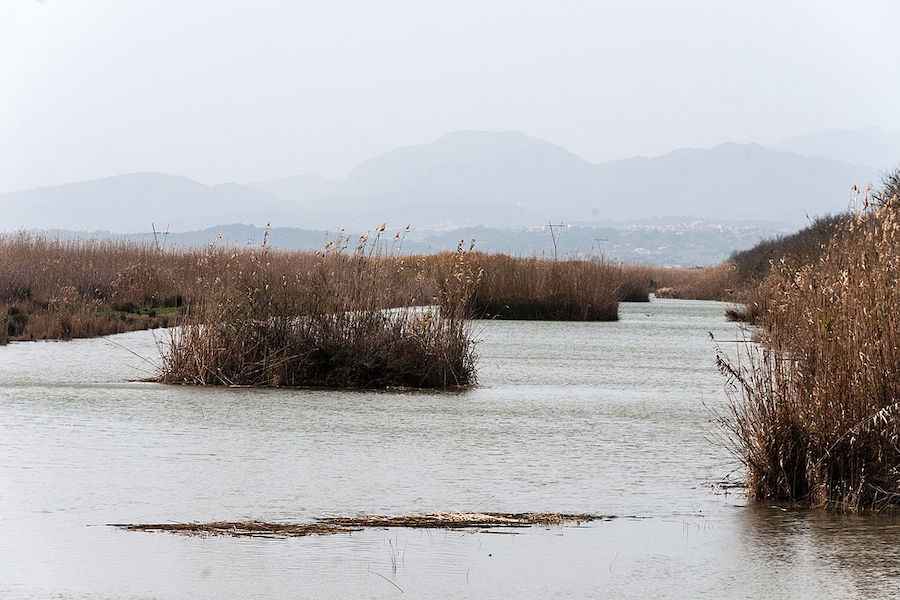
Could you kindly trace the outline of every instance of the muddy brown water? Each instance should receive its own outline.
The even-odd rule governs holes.
[[[900,519],[886,516],[841,516],[749,505],[739,492],[717,493],[707,485],[735,469],[733,458],[717,440],[713,413],[726,402],[707,331],[724,340],[740,334],[723,316],[724,304],[660,299],[648,304],[625,304],[617,323],[478,322],[481,388],[459,393],[199,389],[138,382],[151,368],[131,352],[154,359],[154,334],[140,331],[98,340],[14,344],[0,348],[0,598],[389,598],[475,598],[892,598],[900,594]],[[413,514],[452,510],[517,512],[542,511],[639,516],[565,527],[534,527],[505,536],[465,531],[371,529],[348,535],[286,539],[198,538],[110,529],[105,523],[238,520],[304,522],[320,517],[367,514]]]

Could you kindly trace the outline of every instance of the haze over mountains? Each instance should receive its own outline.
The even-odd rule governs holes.
[[[845,132],[823,132],[786,140],[770,146],[728,143],[705,149],[682,149],[652,158],[642,157],[592,164],[559,146],[516,132],[462,131],[448,134],[431,144],[398,148],[357,165],[344,180],[329,180],[311,173],[278,180],[209,186],[181,177],[155,173],[137,173],[0,195],[0,231],[26,228],[124,232],[149,231],[152,225],[183,231],[237,222],[325,230],[366,230],[380,223],[434,230],[477,226],[515,228],[544,224],[549,220],[586,225],[678,215],[688,220],[726,221],[761,220],[800,226],[811,216],[844,210],[851,200],[850,186],[878,182],[885,167],[900,162],[900,134],[871,129]]]
[[[857,130],[831,130],[815,132],[810,134],[787,138],[771,146],[772,148],[807,156],[816,156],[828,158],[850,164],[854,164],[882,170],[886,170],[900,167],[900,132],[889,132],[876,128],[866,128]]]

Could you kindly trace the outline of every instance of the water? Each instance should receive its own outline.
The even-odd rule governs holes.
[[[900,593],[900,519],[841,516],[749,505],[740,493],[718,494],[710,485],[736,468],[713,421],[726,402],[707,331],[722,340],[735,339],[739,330],[722,318],[723,304],[659,299],[650,304],[624,304],[619,323],[479,322],[480,388],[461,393],[409,393],[201,389],[144,383],[152,368],[138,356],[157,356],[152,332],[70,342],[11,344],[0,351],[0,598],[390,598],[485,598],[891,598]],[[516,535],[395,529],[282,540],[184,537],[117,530],[105,523],[258,519],[295,522],[332,515],[420,513],[451,510],[590,512],[623,517],[576,527],[519,529]]]

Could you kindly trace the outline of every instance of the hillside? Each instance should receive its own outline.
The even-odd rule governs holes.
[[[808,156],[822,157],[879,170],[890,170],[900,165],[900,132],[891,132],[876,128],[865,128],[856,130],[832,130],[816,132],[809,134],[787,138],[770,146],[771,148]]]
[[[439,230],[481,226],[504,229],[542,225],[550,220],[583,225],[676,215],[707,221],[762,220],[801,226],[812,216],[842,211],[848,207],[851,187],[880,179],[879,170],[824,158],[765,148],[757,144],[724,144],[708,149],[681,149],[653,158],[639,157],[593,164],[558,146],[518,132],[461,131],[446,135],[430,144],[399,148],[358,164],[344,180],[331,180],[312,174],[245,184],[204,185],[186,178],[154,173],[137,173],[0,195],[0,231],[28,228],[130,232],[150,230],[151,223],[179,232],[234,222],[335,231],[342,229],[366,230],[380,223]]]
[[[91,231],[100,229],[116,232],[147,231],[153,223],[157,228],[179,230],[202,228],[218,222],[249,221],[263,225],[269,220],[294,219],[298,209],[295,203],[277,198],[262,191],[233,184],[208,186],[183,177],[154,173],[135,173],[70,184],[47,187],[0,195],[0,230],[13,230],[21,228],[62,229]]]
[[[879,179],[877,170],[819,157],[811,157],[765,148],[757,144],[724,144],[708,149],[682,149],[654,158],[638,157],[593,165],[563,148],[516,132],[459,132],[442,137],[432,144],[397,149],[364,162],[352,170],[346,180],[324,182],[304,176],[276,187],[273,182],[248,185],[318,208],[310,214],[311,224],[322,228],[341,226],[364,227],[376,222],[412,223],[428,228],[529,226],[559,220],[579,223],[683,215],[701,219],[752,220],[776,220],[798,225],[805,223],[808,216],[846,210],[851,198],[850,187]]]

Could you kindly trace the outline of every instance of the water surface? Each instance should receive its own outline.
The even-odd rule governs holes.
[[[614,598],[890,598],[900,593],[900,521],[891,517],[846,517],[748,505],[740,494],[717,494],[709,484],[727,476],[737,466],[719,439],[715,416],[726,404],[708,332],[725,341],[740,335],[723,317],[724,304],[660,299],[648,304],[623,304],[621,321],[612,323],[478,322],[481,387],[460,393],[202,389],[144,383],[157,353],[152,332],[136,332],[103,339],[14,344],[0,349],[0,598],[350,598],[412,597],[433,598],[609,597]],[[258,519],[295,522],[331,515],[423,513],[439,510],[592,512],[624,517],[570,528],[532,528],[514,535],[412,530],[373,530],[349,535],[278,540],[183,537],[116,530],[105,523]]]

